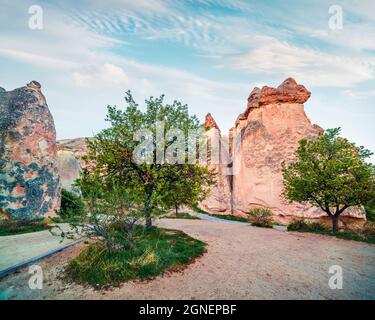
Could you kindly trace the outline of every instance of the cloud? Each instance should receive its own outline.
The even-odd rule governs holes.
[[[124,70],[120,67],[109,63],[105,63],[105,64],[89,68],[86,72],[79,72],[77,71],[73,72],[73,77],[75,84],[79,87],[101,87],[104,85],[108,85],[127,86],[129,83],[129,79]]]
[[[354,90],[356,91],[349,89],[348,90],[344,90],[344,94],[345,94],[350,97],[356,99],[360,99],[360,100],[369,98],[374,97],[375,97],[375,90],[365,90],[367,91],[359,90]]]
[[[257,73],[278,74],[285,77],[290,76],[296,77],[300,81],[311,86],[325,86],[348,87],[355,85],[362,82],[374,79],[374,73],[375,59],[356,59],[348,57],[320,52],[312,49],[297,47],[270,37],[254,37],[253,44],[254,48],[243,54],[236,55],[229,58],[227,65],[251,73]]]

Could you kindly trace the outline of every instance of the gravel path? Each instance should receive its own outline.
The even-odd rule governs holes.
[[[0,281],[0,290],[3,298],[14,299],[222,299],[375,299],[375,246],[359,242],[343,240],[321,235],[294,233],[253,227],[245,225],[199,220],[163,219],[158,222],[160,226],[182,230],[192,236],[208,243],[207,253],[188,266],[182,272],[168,273],[149,281],[133,281],[124,283],[121,287],[99,292],[79,285],[63,283],[58,276],[66,262],[79,252],[83,244],[78,244],[40,262],[45,278],[43,290],[32,290],[27,287],[29,276],[27,267],[15,273],[11,274]],[[331,290],[327,284],[331,275],[328,271],[331,265],[340,265],[343,270],[343,290]]]

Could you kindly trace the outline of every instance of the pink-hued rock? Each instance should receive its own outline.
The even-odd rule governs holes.
[[[281,165],[284,160],[287,164],[295,159],[294,154],[301,139],[313,139],[323,132],[322,128],[311,123],[305,113],[303,103],[310,97],[310,93],[303,85],[298,85],[294,79],[288,78],[277,88],[263,87],[262,89],[256,88],[250,94],[246,111],[238,116],[234,127],[229,132],[230,155],[233,163],[225,169],[221,166],[219,181],[223,180],[222,172],[228,173],[232,169],[233,177],[225,176],[225,181],[231,181],[220,188],[214,188],[207,199],[201,205],[206,211],[226,214],[245,215],[251,208],[260,207],[272,209],[276,221],[285,223],[296,217],[305,218],[316,218],[325,217],[326,213],[318,208],[297,203],[290,203],[282,197],[283,183]],[[351,217],[364,219],[364,213],[362,209],[352,209],[344,215]]]
[[[78,189],[74,185],[75,180],[79,178],[81,171],[85,164],[82,157],[86,155],[88,150],[87,145],[86,138],[77,138],[75,139],[66,139],[57,141],[57,146],[58,150],[57,155],[57,164],[61,180],[62,187],[67,190],[72,191],[78,192]]]
[[[206,129],[207,130],[214,128],[218,130],[220,130],[216,122],[212,116],[211,113],[208,113],[205,118],[205,121],[204,126]]]
[[[206,130],[205,134],[207,138],[208,148],[208,162],[207,164],[210,169],[215,169],[218,174],[217,176],[215,185],[211,187],[210,195],[205,200],[201,202],[200,206],[206,211],[224,213],[231,211],[231,190],[232,176],[227,174],[228,167],[227,163],[230,162],[228,147],[228,143],[225,142],[216,123],[211,114],[207,114],[204,126]]]
[[[60,181],[56,165],[57,150],[56,145],[56,134],[53,119],[41,90],[40,83],[33,81],[26,86],[10,91],[0,90],[0,210],[6,217],[31,219],[55,215],[55,210],[59,208],[61,199],[60,186]]]

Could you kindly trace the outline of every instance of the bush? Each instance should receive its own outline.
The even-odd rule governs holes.
[[[15,220],[4,220],[0,221],[0,236],[5,236],[19,234],[34,232],[50,229],[51,227],[43,218],[42,219],[26,220],[27,219]]]
[[[369,203],[365,206],[366,216],[367,220],[370,221],[374,222],[375,220],[375,201],[373,201]]]
[[[361,233],[366,236],[375,236],[375,222],[369,221],[368,220],[364,226]]]
[[[144,227],[138,226],[135,238],[137,245],[127,250],[122,250],[114,252],[109,252],[104,245],[104,243],[98,242],[89,245],[75,258],[70,262],[65,271],[68,278],[76,282],[84,284],[89,284],[97,288],[101,288],[113,285],[118,285],[125,281],[135,279],[145,279],[154,277],[162,273],[168,269],[177,269],[190,262],[196,257],[204,253],[205,249],[205,243],[192,238],[180,231],[159,229],[155,228],[147,231]]]
[[[272,217],[273,217],[272,211],[270,209],[264,208],[254,208],[249,211],[249,219],[252,224],[252,225],[260,227],[272,227],[273,221]]]
[[[72,220],[76,220],[80,218],[85,215],[85,206],[83,201],[81,197],[72,192],[69,191],[65,189],[62,189],[61,198],[61,206],[59,211],[57,212],[60,217],[64,220],[68,221]]]
[[[317,222],[308,222],[302,219],[300,220],[296,220],[292,222],[288,225],[288,231],[306,231],[304,232],[313,231],[323,231],[327,230],[321,223]]]

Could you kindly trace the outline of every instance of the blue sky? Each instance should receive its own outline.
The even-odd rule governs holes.
[[[140,103],[150,95],[157,96],[164,93],[168,102],[176,99],[189,104],[190,111],[202,119],[207,112],[211,112],[224,133],[232,126],[238,114],[245,109],[248,95],[254,86],[277,86],[287,77],[292,76],[312,92],[311,98],[305,105],[307,113],[312,122],[326,128],[341,126],[345,137],[375,152],[374,114],[375,110],[375,6],[374,0],[350,1],[281,1],[201,0],[173,1],[169,0],[47,1],[28,1],[0,0],[0,86],[10,90],[34,80],[40,81],[55,121],[58,139],[90,136],[106,126],[104,120],[107,104],[123,106],[124,91],[130,89]],[[29,7],[35,3],[43,8],[43,30],[32,30],[28,27]],[[331,30],[327,22],[332,15],[328,12],[330,5],[340,5],[343,11],[343,29]]]

